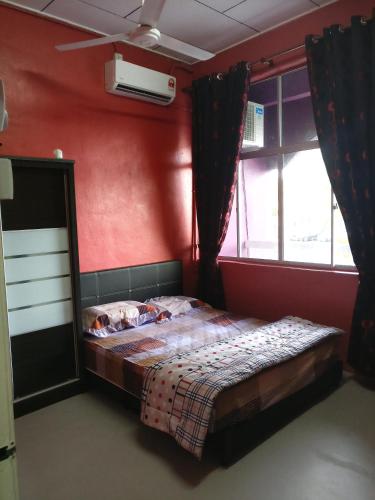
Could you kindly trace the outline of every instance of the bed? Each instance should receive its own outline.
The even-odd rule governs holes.
[[[204,356],[218,363],[228,359],[228,343],[231,349],[241,349],[240,340],[244,343],[250,338],[253,345],[255,332],[268,332],[269,327],[263,320],[248,318],[207,307],[197,307],[188,313],[161,324],[153,323],[125,330],[104,338],[89,336],[84,339],[85,365],[89,372],[136,398],[154,406],[153,420],[159,421],[160,407],[153,404],[152,395],[141,394],[146,386],[149,393],[161,369],[174,362],[174,370],[191,355]],[[237,381],[219,392],[205,424],[211,441],[219,448],[222,462],[228,464],[240,453],[246,433],[250,429],[251,441],[256,441],[279,422],[283,422],[322,395],[325,390],[338,384],[341,377],[341,364],[339,358],[340,334],[329,335],[325,332],[310,345],[294,346],[295,354],[282,357],[277,364],[263,363],[261,368],[257,368],[252,376],[237,376],[237,366],[234,372]],[[149,298],[162,295],[179,295],[181,291],[181,264],[178,260],[163,263],[82,274],[82,307],[128,299],[144,301]],[[142,419],[146,423],[150,410],[144,404]],[[175,400],[179,393],[176,388],[177,393],[163,395],[170,401]],[[227,350],[219,361],[217,347]],[[216,349],[205,354],[208,345]],[[268,337],[263,335],[261,342],[267,341]],[[178,404],[174,402],[174,412]]]

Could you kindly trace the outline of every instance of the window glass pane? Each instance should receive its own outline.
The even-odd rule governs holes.
[[[251,159],[242,161],[242,169],[239,170],[240,208],[240,247],[241,257],[247,257],[263,259],[278,259],[278,182],[277,157]]]
[[[354,266],[354,262],[352,256],[348,240],[347,233],[341,212],[335,199],[334,207],[335,205],[334,216],[334,265]]]
[[[307,71],[306,67],[302,69],[288,73],[282,77],[282,109],[283,117],[282,121],[283,125],[282,141],[283,145],[290,145],[318,139],[317,138],[316,130],[314,120]]]
[[[237,197],[235,192],[234,196],[233,205],[227,232],[221,251],[219,255],[222,256],[233,257],[237,257],[237,216],[236,212],[237,208]]]
[[[277,78],[271,78],[266,80],[250,85],[250,100],[257,102],[264,105],[277,104]]]
[[[319,149],[289,154],[284,156],[283,182],[284,198],[284,259],[288,261],[331,264],[331,188],[325,166]]]
[[[306,93],[310,94],[310,90],[308,76],[307,68],[306,67],[293,71],[291,71],[283,75],[282,76],[282,93],[284,98],[294,97]]]
[[[273,106],[268,106],[264,108],[264,147],[278,147],[278,126],[277,109],[277,105],[271,105]]]
[[[317,135],[313,115],[311,100],[310,95],[309,97],[288,101],[283,101],[283,145],[289,145],[302,143],[308,141],[317,140]]]
[[[274,147],[278,145],[278,133],[277,110],[277,79],[273,78],[250,86],[249,100],[259,104],[264,104],[264,147]]]

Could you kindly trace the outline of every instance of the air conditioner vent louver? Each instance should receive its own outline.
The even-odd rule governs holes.
[[[116,89],[121,91],[127,94],[132,94],[136,96],[140,96],[140,95],[151,98],[151,99],[166,103],[171,101],[169,96],[164,96],[150,91],[138,89],[135,89],[129,86],[121,84],[117,84]]]
[[[245,118],[244,129],[243,143],[242,144],[243,148],[262,148],[264,145],[264,106],[253,102],[249,101],[247,106],[247,110]]]

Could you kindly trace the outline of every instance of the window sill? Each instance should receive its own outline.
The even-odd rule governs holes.
[[[272,267],[304,270],[309,271],[322,271],[345,274],[358,275],[358,272],[356,268],[351,266],[334,266],[322,264],[317,264],[298,262],[282,261],[244,258],[224,256],[218,256],[218,262],[236,262],[240,264],[268,267]]]

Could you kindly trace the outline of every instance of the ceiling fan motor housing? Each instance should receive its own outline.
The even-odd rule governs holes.
[[[143,47],[149,48],[157,45],[160,39],[160,31],[156,28],[144,25],[141,25],[134,31],[128,36],[130,41],[139,45]]]

